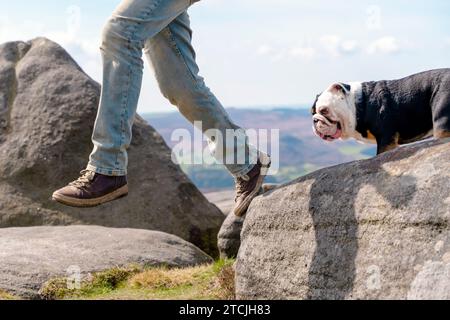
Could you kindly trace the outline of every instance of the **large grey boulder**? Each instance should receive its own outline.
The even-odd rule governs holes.
[[[236,270],[237,297],[241,299],[450,299],[450,144],[448,140],[426,142],[401,148],[369,160],[350,163],[318,171],[279,188],[256,199],[251,206],[244,223]]]
[[[129,151],[130,161],[129,173],[130,195],[126,198],[97,208],[87,209],[69,208],[52,202],[50,198],[53,191],[78,177],[79,171],[85,168],[92,148],[91,136],[99,100],[100,86],[85,74],[62,47],[46,39],[41,38],[26,42],[12,42],[0,46],[0,227],[85,224],[157,230],[180,236],[212,254],[216,254],[216,237],[224,217],[218,208],[210,203],[171,160],[171,152],[159,134],[138,116],[133,131],[133,141]]]
[[[228,213],[227,217],[222,225],[218,235],[218,247],[221,259],[232,259],[236,258],[241,244],[241,233],[245,216],[241,217],[237,217],[231,210],[234,206],[234,199],[235,195],[234,191],[225,191],[221,192],[206,194],[206,197],[220,208],[224,213]],[[262,188],[262,193],[268,192],[277,188],[280,185],[272,184],[264,184]],[[229,211],[224,211],[225,208]]]
[[[213,260],[198,248],[178,237],[160,232],[134,229],[120,229],[91,226],[70,226],[66,227],[33,227],[0,229],[0,289],[19,297],[30,298],[39,298],[39,291],[46,281],[59,277],[72,277],[78,274],[82,277],[93,272],[102,271],[115,267],[127,267],[131,265],[150,266],[164,265],[171,267],[186,267],[209,263]]]
[[[240,236],[243,224],[245,217],[237,217],[232,211],[227,217],[222,225],[218,235],[218,247],[221,258],[226,259],[231,259],[236,258],[241,244]]]

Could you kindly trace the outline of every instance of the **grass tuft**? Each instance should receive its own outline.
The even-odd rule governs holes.
[[[114,268],[107,271],[101,272],[95,274],[89,286],[92,288],[99,287],[112,290],[117,288],[120,284],[128,279],[132,276],[142,271],[140,267],[136,266],[132,266],[127,268]]]
[[[219,299],[224,300],[235,300],[236,296],[235,295],[235,265],[233,260],[225,260],[219,263],[219,265],[215,266],[217,274],[216,286],[217,286],[220,293]]]
[[[69,288],[67,278],[59,278],[53,279],[44,284],[39,293],[42,299],[48,300],[75,299],[109,293],[114,290],[124,281],[133,275],[143,270],[136,266],[129,266],[131,267],[123,268],[117,267],[101,272],[95,273],[82,281],[79,288]]]
[[[10,294],[2,290],[0,290],[0,301],[5,300],[17,300],[17,298]]]
[[[129,280],[129,287],[143,289],[141,288],[150,289],[172,289],[183,285],[188,286],[193,286],[204,276],[209,272],[209,266],[201,266],[199,267],[184,269],[176,269],[158,268],[150,269],[136,275]]]
[[[234,260],[220,260],[213,264],[187,268],[152,267],[148,268],[133,267],[125,268],[114,268],[106,271],[93,274],[91,278],[83,281],[80,289],[67,289],[67,279],[55,279],[46,283],[40,292],[43,299],[82,299],[147,300],[161,299],[182,300],[231,300],[235,298],[234,273]]]

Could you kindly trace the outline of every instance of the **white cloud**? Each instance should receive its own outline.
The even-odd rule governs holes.
[[[320,43],[326,52],[333,57],[338,57],[342,55],[346,55],[355,53],[358,48],[358,42],[354,40],[342,40],[339,36],[335,35],[325,35],[320,38]]]
[[[269,57],[272,62],[277,62],[285,59],[286,54],[286,50],[284,49],[276,48],[272,46],[266,44],[262,44],[264,45],[259,46],[256,52],[258,55],[262,56]]]
[[[289,55],[296,58],[300,58],[304,59],[309,60],[313,59],[316,55],[317,52],[316,49],[310,46],[305,46],[307,47],[296,47],[289,50]]]
[[[273,53],[274,51],[274,49],[270,46],[266,44],[262,44],[257,50],[257,54],[260,55],[269,55]]]
[[[282,51],[278,51],[275,55],[273,55],[271,59],[273,62],[277,62],[282,61],[286,58],[286,51],[284,50],[280,50]]]
[[[99,45],[97,40],[92,38],[86,38],[80,37],[81,25],[81,19],[82,15],[80,7],[72,5],[66,8],[66,27],[64,31],[50,31],[45,33],[45,36],[54,41],[58,43],[64,47],[68,50],[72,50],[76,53],[80,53],[84,56],[86,56],[90,58],[94,58],[98,56],[99,48],[98,50]]]
[[[350,54],[356,52],[358,49],[358,45],[357,41],[353,40],[347,40],[341,43],[341,51],[345,53]]]
[[[335,35],[325,35],[320,38],[320,42],[324,48],[331,56],[336,57],[340,56],[340,52],[339,48],[341,41],[340,37],[339,37]]]
[[[275,62],[290,59],[298,59],[308,61],[310,61],[318,57],[337,57],[354,54],[359,51],[359,43],[355,40],[342,40],[339,36],[333,35],[324,35],[317,40],[307,39],[296,44],[291,43],[287,43],[275,45],[263,44],[256,48],[257,55],[268,57],[271,61]]]
[[[45,24],[36,20],[26,20],[22,22],[13,21],[8,16],[0,16],[0,44],[11,41],[28,41],[34,38],[43,36],[59,44],[67,50],[87,73],[92,77],[97,80],[101,79],[101,62],[99,48],[99,40],[91,38],[84,38],[80,36],[80,30],[81,28],[79,14],[77,7],[72,6],[67,9],[68,16],[66,26],[60,31],[56,31],[48,28]]]
[[[258,47],[256,53],[259,55],[268,57],[272,62],[276,62],[291,58],[309,60],[313,59],[316,55],[317,50],[311,46],[294,46],[290,47],[286,46],[273,46],[265,44]]]
[[[0,43],[3,43],[11,41],[17,41],[21,40],[25,41],[35,37],[40,34],[44,31],[44,26],[41,22],[26,20],[18,23],[12,20],[6,16],[0,16]]]
[[[390,36],[386,36],[376,40],[369,44],[367,51],[370,54],[391,54],[398,53],[401,49],[400,43],[399,42],[397,38]]]

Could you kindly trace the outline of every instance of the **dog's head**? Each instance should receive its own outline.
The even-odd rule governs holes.
[[[348,138],[354,130],[355,126],[355,114],[351,104],[352,104],[351,93],[351,85],[341,83],[337,83],[332,85],[325,91],[322,94],[318,95],[311,111],[313,118],[313,129],[316,135],[327,141],[334,141],[341,138]]]

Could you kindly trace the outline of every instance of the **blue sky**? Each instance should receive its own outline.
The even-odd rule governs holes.
[[[334,81],[360,81],[396,78],[432,68],[450,67],[450,1],[444,0],[385,0],[381,1],[349,0],[343,1],[317,0],[202,0],[190,9],[195,46],[202,75],[224,105],[236,107],[309,104],[318,92]],[[37,36],[46,36],[62,44],[94,79],[99,80],[101,76],[101,62],[98,48],[102,25],[121,0],[42,0],[38,1],[20,0],[0,0],[0,42],[15,40],[27,40]],[[173,107],[162,98],[150,69],[147,66],[139,108],[140,112],[174,111]]]

